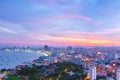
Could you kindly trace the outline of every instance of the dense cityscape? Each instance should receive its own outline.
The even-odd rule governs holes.
[[[23,64],[19,65],[12,69],[1,69],[0,78],[2,80],[41,80],[120,80],[120,47],[74,47],[70,46],[66,47],[51,47],[47,45],[43,46],[45,47],[36,48],[28,47],[9,47],[1,48],[0,51],[15,52],[31,52],[35,53],[44,54],[44,56],[40,56],[39,58],[34,60],[30,62],[23,62]],[[13,78],[14,79],[11,79],[9,78]],[[16,79],[18,78],[20,79]]]
[[[0,0],[0,80],[120,80],[120,0]]]

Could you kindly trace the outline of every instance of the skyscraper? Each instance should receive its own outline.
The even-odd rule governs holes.
[[[72,46],[68,46],[70,47],[67,47],[67,53],[70,54],[71,54],[72,48]]]
[[[120,80],[120,70],[119,68],[116,72],[116,80]]]
[[[91,66],[90,71],[90,80],[96,80],[96,67],[95,66]]]
[[[45,45],[44,47],[44,51],[49,51],[49,49],[48,45]]]

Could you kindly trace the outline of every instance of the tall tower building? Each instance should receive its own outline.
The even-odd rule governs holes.
[[[71,54],[72,46],[68,46],[70,47],[67,47],[67,53],[70,54]]]
[[[90,80],[96,80],[96,67],[95,66],[91,66],[90,69]]]
[[[49,49],[48,45],[45,45],[44,47],[44,51],[49,51]]]
[[[120,80],[120,70],[119,68],[116,72],[116,80]]]

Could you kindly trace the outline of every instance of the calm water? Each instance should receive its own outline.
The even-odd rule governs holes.
[[[30,53],[26,52],[10,52],[4,51],[0,51],[0,69],[7,68],[5,69],[13,68],[18,65],[22,63],[23,62],[28,62],[33,60],[36,59],[42,55],[43,54],[37,53],[35,53],[29,52]]]

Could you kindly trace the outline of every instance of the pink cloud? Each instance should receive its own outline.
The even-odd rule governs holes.
[[[73,14],[69,15],[61,15],[53,17],[53,19],[58,19],[71,18],[78,18],[82,20],[88,21],[92,21],[94,19],[87,17],[84,16]]]
[[[79,19],[84,21],[93,23],[94,25],[98,25],[97,26],[102,24],[102,21],[93,19],[93,18],[88,17],[80,15],[74,14],[68,14],[64,15],[66,14],[62,15],[63,14],[59,15],[51,16],[41,18],[38,16],[39,17],[35,17],[37,18],[32,20],[34,21],[25,22],[21,23],[24,24],[36,26],[41,24],[39,23],[42,23],[47,22],[45,23],[50,22],[51,22],[51,23],[57,20],[69,19],[73,18],[71,19]]]
[[[82,45],[90,46],[88,45],[93,46],[91,45],[96,46],[98,45],[103,46],[101,45],[106,46],[104,45],[108,46],[113,45],[117,46],[120,45],[120,38],[118,37],[112,37],[111,39],[111,36],[103,36],[105,35],[100,33],[102,32],[97,33],[99,32],[89,33],[91,32],[84,32],[70,31],[67,31],[63,32],[62,34],[62,32],[58,34],[54,35],[50,35],[40,34],[39,36],[39,33],[36,33],[36,35],[30,35],[34,37],[30,38],[34,40],[33,41],[35,40],[36,41],[40,44],[40,43],[42,40],[44,45],[45,41],[44,43],[45,40],[47,44],[51,44],[52,46],[52,44],[59,45],[75,45],[73,46]]]

